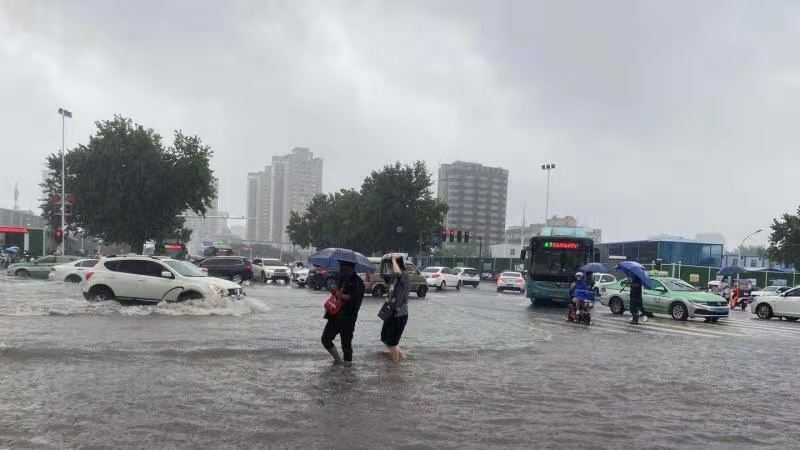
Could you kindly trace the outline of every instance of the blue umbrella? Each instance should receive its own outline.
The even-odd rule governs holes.
[[[375,266],[370,262],[368,258],[361,254],[350,249],[334,248],[326,248],[309,257],[309,262],[314,265],[322,267],[327,269],[336,271],[340,270],[339,261],[347,262],[355,264],[355,271],[358,273],[375,273]]]
[[[729,266],[724,268],[723,268],[716,274],[719,275],[738,275],[750,273],[749,271],[741,267],[737,266]]]
[[[19,251],[18,247],[10,247],[3,250],[7,253],[18,253]]]
[[[640,264],[636,262],[632,261],[623,261],[618,264],[617,268],[627,275],[631,275],[636,277],[640,279],[644,288],[647,289],[652,289],[652,286],[650,282],[650,279],[644,267]]]
[[[578,271],[585,273],[609,273],[610,269],[603,264],[599,263],[588,263],[581,267]]]

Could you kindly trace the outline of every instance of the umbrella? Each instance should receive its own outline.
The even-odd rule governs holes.
[[[19,248],[17,247],[9,247],[4,250],[7,253],[17,253],[19,252]]]
[[[737,266],[730,266],[723,268],[716,274],[721,275],[738,275],[745,274],[749,273],[749,271],[741,267]]]
[[[603,264],[599,263],[588,263],[581,267],[578,271],[585,273],[609,273],[610,269]]]
[[[635,276],[641,280],[642,284],[645,289],[652,289],[652,286],[650,282],[650,279],[644,267],[640,264],[636,262],[632,261],[622,261],[616,267],[627,275]]]
[[[326,248],[309,257],[308,261],[314,265],[331,270],[339,271],[339,261],[349,262],[355,264],[355,271],[358,273],[375,273],[375,266],[370,262],[368,258],[361,254],[350,249],[334,248]]]

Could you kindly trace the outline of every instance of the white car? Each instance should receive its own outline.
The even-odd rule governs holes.
[[[513,290],[521,293],[525,293],[525,280],[523,276],[520,272],[504,272],[498,277],[496,289],[498,293],[507,290]]]
[[[255,258],[252,262],[254,279],[259,279],[263,282],[282,280],[288,284],[291,280],[292,272],[291,268],[277,259],[261,258]]]
[[[240,298],[243,294],[241,286],[230,281],[218,278],[209,277],[197,267],[188,262],[171,259],[157,259],[145,256],[105,257],[87,273],[83,287],[83,295],[88,300],[100,301],[114,299],[121,302],[131,301],[153,303],[164,301],[180,301],[197,299],[231,297]]]
[[[791,321],[797,321],[800,317],[800,287],[796,287],[780,294],[756,297],[750,307],[752,313],[757,315],[761,319],[770,319],[774,317],[784,318]]]
[[[50,270],[48,277],[50,281],[60,281],[78,283],[84,281],[86,273],[92,270],[99,260],[97,259],[81,259],[81,260],[54,266]]]
[[[294,282],[300,287],[305,287],[307,283],[310,271],[309,268],[301,267],[303,268],[296,268],[293,272],[292,277]]]
[[[435,287],[439,290],[445,290],[449,286],[454,286],[459,290],[463,284],[460,277],[455,270],[445,267],[429,267],[422,270],[421,274],[425,277],[427,285],[430,287]]]
[[[480,277],[478,272],[476,269],[467,267],[457,267],[452,270],[455,270],[461,278],[462,285],[470,285],[474,288],[477,288],[480,283]]]
[[[769,296],[773,296],[781,294],[791,289],[791,287],[787,286],[768,286],[761,290],[751,292],[751,296],[754,297]]]

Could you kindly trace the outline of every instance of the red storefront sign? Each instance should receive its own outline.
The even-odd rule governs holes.
[[[0,227],[0,233],[28,233],[29,229],[28,228],[20,227]]]

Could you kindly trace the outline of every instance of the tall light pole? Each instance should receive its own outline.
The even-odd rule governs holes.
[[[547,183],[546,206],[546,210],[544,226],[547,227],[547,221],[549,218],[549,204],[550,182],[550,172],[556,168],[556,165],[553,163],[546,164],[542,164],[541,169],[547,171]]]
[[[742,261],[742,248],[745,242],[751,237],[763,231],[762,229],[759,229],[755,231],[746,236],[742,241],[739,247],[738,252],[738,264],[736,265],[741,265],[741,267],[745,268],[745,264]]]
[[[61,174],[61,224],[62,240],[60,246],[60,252],[63,256],[66,240],[64,235],[65,221],[65,118],[72,118],[72,113],[66,109],[60,108],[58,110],[58,114],[62,116],[62,140],[61,157],[62,161]]]

